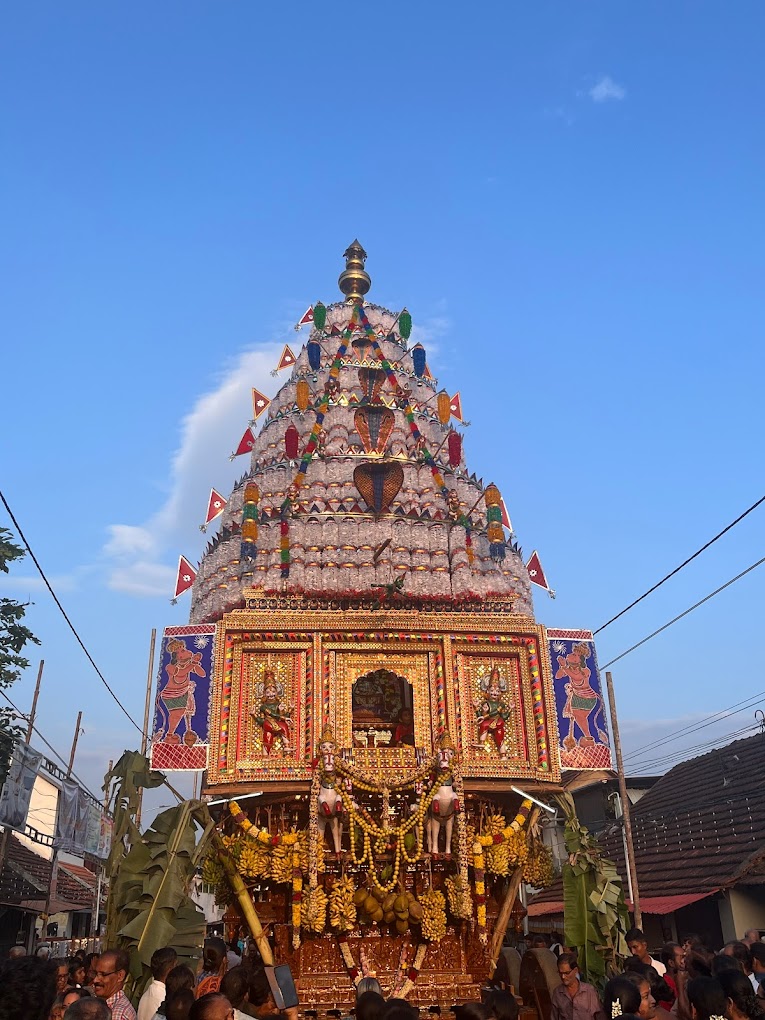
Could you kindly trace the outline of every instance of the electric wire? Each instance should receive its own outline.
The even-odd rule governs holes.
[[[719,710],[680,729],[674,731],[645,745],[638,750],[624,756],[625,762],[638,756],[642,756],[646,752],[672,742],[681,737],[689,735],[717,722],[731,717],[755,706],[765,697],[765,691],[749,697],[724,709]]]
[[[668,580],[678,573],[745,518],[765,501],[765,496],[763,496],[683,562],[626,607],[592,633],[597,634],[624,615],[656,590]]]
[[[677,622],[742,578],[765,562],[765,556],[734,577],[662,626],[605,664],[601,669],[606,669],[657,636]]]
[[[20,525],[12,511],[2,491],[0,489],[0,498],[17,532],[55,603],[76,639],[99,678],[115,702],[132,725],[143,735],[143,727],[136,722],[122,703],[98,667],[96,663],[62,605],[28,542]]]
[[[100,804],[100,800],[89,788],[79,776],[73,770],[69,770],[69,763],[42,734],[36,725],[32,724],[32,729],[37,735],[42,742],[50,751],[62,764],[65,770],[70,772],[70,776],[75,779],[81,788],[95,801]],[[28,722],[28,716],[24,715],[7,694],[7,693],[0,688],[0,694],[11,706],[20,718]],[[18,761],[22,761],[14,753],[12,756]]]
[[[630,768],[631,773],[648,767],[664,769],[688,757],[695,757],[709,750],[713,750],[720,742],[729,740],[731,738],[741,737],[761,728],[759,722],[744,727],[740,727],[730,732],[695,745],[683,748],[659,758],[648,758],[634,763]]]

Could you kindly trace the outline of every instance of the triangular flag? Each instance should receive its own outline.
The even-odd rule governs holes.
[[[223,496],[213,488],[210,494],[205,522],[200,527],[201,532],[206,532],[206,526],[210,523],[222,513],[228,503]]]
[[[309,305],[309,307],[301,318],[295,326],[295,330],[299,331],[301,327],[307,324],[312,324],[314,320],[313,311],[313,307]]]
[[[537,550],[532,552],[527,564],[527,568],[530,580],[547,591],[551,598],[555,598],[555,591],[549,587]]]
[[[461,422],[463,421],[460,392],[459,391],[450,399],[450,410],[452,416]]]
[[[342,330],[336,324],[332,324],[330,332],[330,336],[334,337],[338,337],[342,335]]]
[[[270,398],[267,397],[254,387],[252,390],[253,421],[257,420],[260,415],[264,412],[270,403]]]
[[[196,578],[196,570],[186,558],[182,554],[179,558],[179,562],[173,602],[181,595],[192,587]]]
[[[512,526],[503,498],[500,498],[501,521],[504,527],[505,527],[512,532],[513,531]]]
[[[431,373],[429,368],[426,363],[426,365],[423,373],[423,377],[432,380],[433,378],[432,373]]]
[[[296,359],[294,354],[288,345],[285,344],[280,360],[277,366],[277,372],[288,367],[292,367],[295,363]]]
[[[231,454],[229,459],[232,460],[237,456],[251,453],[254,443],[254,436],[249,426],[245,431],[235,451]]]

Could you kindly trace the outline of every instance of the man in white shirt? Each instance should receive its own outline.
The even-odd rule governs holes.
[[[138,1007],[137,1020],[152,1020],[160,1005],[164,1002],[166,993],[165,980],[168,974],[177,965],[177,952],[168,946],[154,952],[151,958],[151,967],[153,978],[141,997]]]
[[[633,928],[627,933],[626,938],[627,944],[630,951],[640,962],[654,968],[662,978],[666,973],[666,966],[659,960],[652,958],[648,952],[647,945],[647,941],[642,931],[637,928]]]

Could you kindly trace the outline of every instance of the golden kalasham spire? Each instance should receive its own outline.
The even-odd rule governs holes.
[[[364,267],[367,254],[358,240],[354,240],[342,256],[346,259],[346,268],[340,275],[338,279],[339,288],[349,301],[361,301],[370,288],[371,280]]]

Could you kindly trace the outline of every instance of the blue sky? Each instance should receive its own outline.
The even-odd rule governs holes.
[[[249,416],[248,386],[274,391],[269,372],[298,315],[315,299],[334,300],[343,249],[357,235],[369,253],[373,300],[396,309],[408,305],[442,385],[462,393],[470,469],[500,485],[525,552],[538,548],[558,599],[536,596],[537,616],[548,625],[597,627],[760,496],[763,181],[763,7],[752,3],[424,4],[341,5],[228,3],[97,4],[73,1],[9,6],[0,41],[0,175],[3,399],[0,407],[2,488],[97,662],[136,717],[141,718],[150,628],[185,622],[189,603],[168,604],[178,552],[197,559],[204,542],[198,530],[211,484],[225,492],[244,467],[227,459]],[[765,566],[614,668],[626,749],[765,688],[759,657]],[[35,601],[28,616],[47,660],[39,726],[58,748],[68,748],[78,708],[85,712],[78,771],[96,788],[107,761],[136,741],[25,562],[0,589]],[[765,507],[649,600],[602,634],[598,651],[604,663],[762,555]],[[751,710],[688,741],[755,722]],[[24,707],[30,701],[34,668],[13,693]]]

